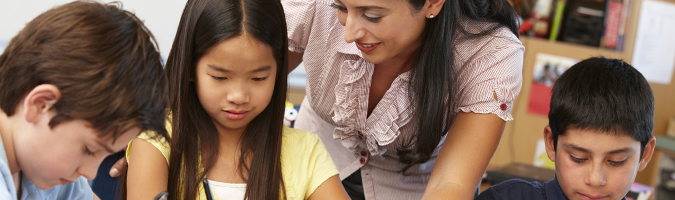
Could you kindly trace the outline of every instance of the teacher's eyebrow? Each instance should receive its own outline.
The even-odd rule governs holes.
[[[377,6],[357,6],[357,8],[362,9],[387,9],[382,7]],[[335,0],[335,2],[343,5],[345,4],[343,3],[339,0]]]

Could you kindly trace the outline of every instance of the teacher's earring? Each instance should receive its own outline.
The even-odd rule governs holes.
[[[434,15],[432,13],[429,18],[434,18]]]

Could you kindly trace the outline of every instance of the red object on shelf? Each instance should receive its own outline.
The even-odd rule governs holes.
[[[524,20],[522,24],[520,25],[519,29],[519,33],[522,34],[527,31],[533,28],[533,24],[532,20],[534,19],[530,18],[525,20]]]

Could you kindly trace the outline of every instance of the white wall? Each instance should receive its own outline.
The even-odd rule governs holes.
[[[162,57],[166,60],[168,56],[185,4],[188,0],[116,0],[122,3],[122,8],[131,11],[136,14],[138,18],[142,20],[157,40]],[[70,2],[73,0],[0,0],[0,53],[2,52],[9,41],[14,36],[29,22],[40,14],[56,6]],[[299,67],[289,75],[289,83],[294,90],[304,90],[305,84],[305,73],[303,65]],[[99,2],[111,2],[114,0],[99,0]]]
[[[160,51],[163,57],[167,57],[184,7],[187,0],[117,0],[122,3],[124,9],[131,11],[137,15],[145,24],[157,39]],[[4,48],[9,40],[13,37],[29,22],[40,14],[56,6],[70,2],[73,0],[0,0],[0,50]],[[98,0],[101,2],[111,2],[114,0]]]

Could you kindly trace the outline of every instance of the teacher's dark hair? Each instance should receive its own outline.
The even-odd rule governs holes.
[[[286,93],[287,50],[287,38],[285,17],[280,0],[189,0],[185,7],[165,69],[169,78],[170,106],[172,113],[172,131],[169,170],[169,181],[168,185],[169,199],[195,199],[198,195],[200,182],[214,165],[219,153],[219,137],[215,125],[200,103],[197,94],[194,82],[189,80],[196,78],[196,63],[211,47],[224,40],[244,34],[248,34],[271,48],[277,65],[277,72],[273,95],[269,104],[260,114],[249,123],[241,140],[241,154],[238,165],[240,175],[247,183],[245,199],[258,200],[285,198],[285,188],[281,171],[281,145]],[[250,166],[245,163],[245,158],[251,158]]]
[[[422,34],[422,42],[412,66],[409,92],[411,100],[415,103],[416,107],[414,111],[414,136],[407,140],[402,148],[397,149],[398,160],[407,165],[400,171],[404,173],[414,165],[428,161],[443,136],[448,133],[455,114],[456,102],[452,99],[455,89],[453,67],[455,59],[454,42],[459,33],[469,38],[483,37],[490,34],[505,26],[518,36],[517,15],[511,5],[505,0],[447,0],[436,17],[427,20],[424,32]],[[493,23],[489,28],[477,33],[467,31],[460,23],[465,19]],[[414,11],[418,11],[425,5],[425,0],[408,0]]]

